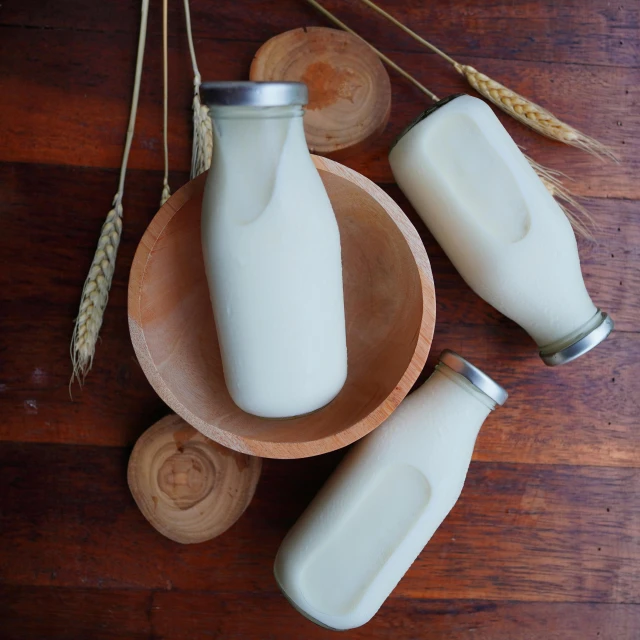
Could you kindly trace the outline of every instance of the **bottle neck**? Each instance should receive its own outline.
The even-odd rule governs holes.
[[[496,404],[491,398],[481,391],[466,378],[454,371],[444,363],[441,362],[437,364],[436,369],[433,375],[438,374],[442,375],[462,389],[472,398],[488,409],[487,414],[496,408]]]
[[[289,138],[297,149],[301,140],[305,150],[302,109],[298,104],[284,107],[271,107],[265,108],[228,106],[211,108],[210,113],[213,125],[214,159],[234,172],[238,172],[258,181],[263,173],[270,174],[279,161],[285,143]]]
[[[217,193],[221,209],[228,211],[234,221],[241,224],[247,224],[255,220],[265,211],[273,196],[284,157],[291,159],[291,155],[308,154],[303,127],[303,108],[297,104],[284,107],[257,108],[253,107],[213,107],[210,111],[213,123],[213,152],[211,176],[212,187]]]
[[[408,397],[404,404],[418,417],[423,415],[427,425],[437,423],[439,430],[454,431],[457,437],[466,437],[475,438],[485,420],[495,405],[490,399],[478,390],[462,376],[453,371],[449,367],[439,364],[426,382],[418,389]],[[416,425],[418,434],[424,423],[417,418]]]
[[[301,118],[304,114],[304,108],[300,105],[292,105],[273,107],[233,106],[227,106],[215,105],[210,107],[209,112],[211,117],[215,123],[224,120],[264,120],[288,118]]]
[[[552,366],[569,362],[589,351],[605,339],[613,329],[613,322],[608,315],[598,309],[593,316],[574,331],[560,339],[539,349],[539,354],[545,363]]]

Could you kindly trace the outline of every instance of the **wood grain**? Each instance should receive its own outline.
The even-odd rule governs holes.
[[[130,35],[118,33],[93,33],[78,31],[46,31],[46,47],[41,31],[5,27],[0,45],[0,55],[11,72],[1,79],[5,97],[0,106],[0,121],[12,123],[0,133],[0,162],[40,162],[115,168],[119,166],[128,110],[129,80],[133,76],[134,53]],[[573,179],[570,187],[578,195],[640,199],[640,183],[625,178],[640,167],[640,101],[640,69],[591,65],[542,65],[534,62],[486,59],[470,56],[464,61],[545,106],[553,107],[554,114],[611,146],[622,159],[624,169],[600,161],[580,151],[542,138],[503,114],[499,116],[507,128],[534,159],[566,173]],[[160,42],[151,39],[148,46],[136,132],[130,160],[130,167],[162,170],[161,137],[162,108],[161,99]],[[392,182],[387,150],[406,125],[431,104],[419,91],[392,73],[393,117],[376,147],[349,160],[348,166],[377,182]],[[169,66],[175,79],[169,119],[169,140],[172,166],[186,172],[190,166],[190,127],[191,81],[186,44],[173,38],[169,44]],[[203,40],[199,43],[199,64],[203,78],[226,80],[248,77],[250,63],[258,47],[255,42]],[[472,91],[459,76],[434,55],[421,52],[391,51],[382,45],[383,51],[441,96]],[[99,72],[97,76],[86,66],[99,50],[102,69],[120,68],[122,76]],[[37,93],[41,109],[23,109]],[[38,140],[38,146],[22,144],[26,133]],[[593,106],[598,104],[598,118],[593,118]],[[31,52],[27,57],[20,54],[24,47]],[[86,61],[67,65],[67,60]]]
[[[154,214],[157,186],[162,180],[162,173],[135,171],[129,175],[130,190],[125,201],[124,236],[95,367],[83,391],[75,387],[73,403],[67,394],[70,371],[67,346],[80,289],[94,250],[95,239],[106,210],[98,205],[109,201],[117,178],[114,172],[49,166],[0,164],[0,182],[12,191],[12,202],[0,201],[4,230],[0,237],[0,252],[9,268],[0,269],[0,325],[4,336],[29,335],[29,340],[4,338],[0,436],[2,440],[132,446],[145,427],[165,415],[168,410],[147,382],[131,347],[126,318],[126,297],[128,274],[138,240]],[[455,348],[494,376],[510,390],[511,400],[500,412],[499,422],[484,426],[475,453],[477,459],[519,462],[636,466],[640,458],[640,431],[637,427],[639,334],[640,318],[637,311],[640,288],[637,265],[640,239],[636,202],[596,199],[588,201],[604,222],[596,235],[600,243],[580,246],[589,289],[596,302],[614,315],[618,331],[583,360],[552,370],[543,366],[529,337],[471,292],[401,196],[397,187],[386,189],[408,213],[424,239],[433,268],[437,290],[437,323],[432,355],[421,379],[430,373],[441,348]],[[41,246],[49,247],[46,260],[41,259]],[[41,314],[47,317],[46,331],[42,330]]]
[[[638,334],[614,334],[581,360],[553,370],[548,369],[531,347],[532,343],[520,328],[512,332],[505,327],[493,327],[488,330],[472,331],[470,327],[437,326],[431,357],[425,371],[429,372],[441,348],[451,348],[461,353],[492,376],[510,392],[509,400],[481,430],[474,456],[475,460],[529,463],[637,467],[640,462],[640,435],[637,430],[640,395],[635,391],[640,370],[637,356]]]
[[[155,391],[174,411],[208,437],[231,449],[252,455],[273,458],[296,458],[316,455],[344,447],[370,432],[389,416],[407,394],[424,366],[432,339],[435,320],[435,295],[430,265],[419,236],[397,205],[377,185],[334,161],[312,155],[330,200],[339,226],[342,258],[347,346],[349,361],[346,383],[336,398],[322,409],[296,418],[266,419],[245,413],[233,402],[226,387],[201,250],[200,223],[205,174],[185,185],[160,209],[143,236],[131,268],[128,311],[131,337],[138,360]]]
[[[334,632],[321,628],[300,617],[280,595],[273,592],[244,592],[241,599],[229,599],[226,593],[207,591],[194,592],[73,588],[62,589],[0,586],[0,615],[3,619],[3,639],[21,640],[27,637],[56,639],[60,638],[85,640],[89,636],[98,640],[125,637],[132,640],[154,637],[169,640],[182,640],[186,637],[241,638],[248,640],[297,640],[301,637],[311,640],[336,638]],[[635,640],[640,623],[640,605],[607,605],[592,603],[529,603],[477,600],[430,600],[419,603],[406,599],[395,598],[384,605],[384,612],[365,627],[349,631],[350,640],[369,640],[373,637],[391,640],[409,640],[426,637],[430,640],[467,640],[470,636],[479,640],[531,640],[538,637],[547,640],[566,640],[574,637],[583,640]],[[30,615],[36,606],[41,616]]]
[[[282,537],[339,460],[340,453],[300,461],[269,461],[254,501],[236,527],[198,549],[180,548],[149,527],[128,493],[125,476],[130,448],[146,426],[168,413],[135,360],[126,322],[127,280],[135,249],[153,215],[162,179],[161,5],[152,3],[140,113],[125,196],[124,237],[95,366],[83,391],[68,397],[68,345],[81,288],[115,187],[127,116],[139,16],[139,0],[85,1],[24,0],[3,4],[0,13],[0,223],[0,482],[0,635],[4,638],[278,638],[328,638],[330,633],[307,622],[284,601],[271,578],[271,562]],[[616,318],[617,333],[585,358],[553,371],[542,366],[527,335],[472,294],[392,184],[385,154],[392,140],[429,102],[391,71],[393,104],[390,123],[376,146],[346,163],[382,184],[414,223],[427,247],[438,293],[438,320],[432,353],[421,378],[428,374],[441,347],[457,349],[508,387],[512,397],[482,428],[463,498],[389,602],[370,624],[349,634],[352,638],[526,640],[637,640],[640,624],[638,471],[640,467],[640,361],[638,172],[640,162],[640,5],[602,0],[456,0],[381,0],[382,6],[447,51],[551,109],[576,127],[612,145],[624,160],[619,166],[597,162],[584,154],[541,139],[500,115],[510,132],[537,160],[567,172],[599,224],[595,244],[580,244],[587,285],[595,301]],[[205,79],[245,79],[257,47],[278,33],[303,26],[329,26],[303,0],[222,2],[191,0],[199,63]],[[467,88],[445,64],[354,0],[322,0],[328,7],[441,96]],[[171,185],[185,184],[189,169],[191,74],[181,2],[169,3],[171,101],[169,109]]]
[[[192,544],[211,540],[228,530],[242,515],[252,500],[261,472],[262,462],[260,458],[232,451],[207,438],[178,416],[172,414],[165,417],[146,430],[136,443],[129,459],[127,478],[130,491],[139,509],[153,527],[168,538],[182,544]]]
[[[436,0],[427,4],[420,0],[386,1],[382,3],[396,17],[455,56],[463,57],[477,55],[488,58],[521,60],[548,63],[640,67],[640,7],[633,3],[613,3],[602,0],[521,0],[516,3],[506,3],[499,0],[456,0],[454,15],[449,0]],[[252,0],[249,11],[240,11],[231,3],[220,3],[213,12],[207,0],[194,0],[190,3],[194,33],[199,43],[207,39],[252,41],[261,44],[272,36],[297,26],[320,24],[316,12],[304,3],[293,0],[280,2],[276,12],[270,0]],[[114,0],[108,5],[99,5],[87,12],[84,0],[72,0],[62,3],[51,0],[25,0],[4,6],[0,18],[0,25],[67,30],[137,32],[137,4],[131,0]],[[400,33],[392,30],[371,11],[359,3],[340,0],[324,0],[323,4],[365,35],[381,44],[388,42],[396,49],[421,51],[419,45]],[[169,35],[183,38],[184,21],[182,7],[178,4],[169,6]],[[160,9],[152,6],[148,32],[157,36],[161,33]]]
[[[0,447],[0,470],[3,542],[7,551],[0,556],[0,571],[5,585],[102,588],[213,590],[240,595],[246,591],[276,592],[272,569],[274,555],[284,535],[337,464],[340,453],[299,460],[285,461],[265,460],[261,482],[251,505],[232,529],[213,540],[197,545],[176,545],[151,528],[136,507],[126,488],[126,449],[3,443]],[[636,495],[640,488],[640,470],[601,467],[490,463],[474,462],[460,500],[393,594],[395,599],[493,599],[526,601],[638,603],[637,576],[640,569],[640,507]]]
[[[128,174],[129,189],[124,199],[124,237],[121,244],[109,304],[97,349],[99,355],[84,388],[74,387],[71,401],[68,385],[71,374],[68,347],[81,289],[94,252],[98,234],[117,184],[117,172],[41,165],[1,164],[0,182],[7,191],[7,198],[0,199],[0,216],[4,230],[0,235],[0,344],[2,363],[0,371],[0,404],[3,416],[0,431],[1,439],[132,445],[145,428],[167,413],[167,409],[152,390],[137,362],[129,338],[126,311],[128,273],[138,241],[156,209],[158,185],[162,184],[162,173],[133,171]]]
[[[374,637],[392,640],[414,640],[419,637],[434,640],[529,640],[543,638],[547,640],[565,640],[573,638],[600,640],[635,640],[640,623],[640,605],[620,605],[527,603],[468,600],[428,600],[420,602],[408,599],[394,598],[384,604],[382,612],[365,627],[349,631],[349,640],[369,640]],[[154,597],[153,626],[167,638],[180,638],[186,630],[198,637],[213,633],[222,638],[238,637],[265,640],[334,639],[336,634],[299,617],[281,598],[249,595],[241,602],[229,601],[216,594],[199,594],[200,608],[184,593],[160,592]],[[259,632],[248,616],[242,614],[248,610],[258,612],[263,630]],[[181,619],[188,619],[187,625],[179,623]]]
[[[320,27],[305,27],[284,32],[270,39],[257,51],[250,68],[249,79],[253,81],[286,81],[303,82],[308,86],[309,97],[304,116],[304,127],[307,144],[311,152],[337,159],[358,155],[376,145],[389,120],[391,105],[391,88],[388,73],[377,55],[360,39],[344,31]]]
[[[149,617],[155,594],[150,591],[72,588],[68,589],[56,589],[33,587],[16,587],[0,585],[0,618],[2,622],[2,636],[4,640],[23,640],[27,638],[47,638],[52,640],[60,638],[83,640],[90,637],[96,640],[111,640],[115,638],[126,638],[130,640],[144,640],[150,638],[152,627]]]

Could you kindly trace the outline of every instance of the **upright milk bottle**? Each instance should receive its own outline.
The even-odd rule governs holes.
[[[465,359],[448,350],[442,353],[435,371],[422,387],[409,396],[381,426],[354,446],[287,535],[278,552],[274,568],[275,577],[284,594],[303,615],[326,627],[343,630],[360,626],[372,618],[419,554],[455,504],[463,487],[478,432],[489,413],[508,398],[505,390]]]
[[[314,411],[330,402],[342,388],[347,374],[347,359],[340,238],[337,222],[324,186],[308,152],[303,129],[303,106],[307,101],[307,87],[302,83],[205,82],[200,89],[212,115],[214,144],[212,166],[207,179],[202,208],[202,247],[227,387],[235,403],[250,414],[273,418],[289,417]]]
[[[573,360],[603,341],[614,327],[611,318],[595,307],[586,290],[581,271],[575,236],[566,217],[488,105],[477,99],[464,94],[442,101],[426,112],[404,132],[390,152],[389,160],[396,181],[463,278],[480,297],[523,327],[537,343],[542,358],[547,365],[555,365]]]

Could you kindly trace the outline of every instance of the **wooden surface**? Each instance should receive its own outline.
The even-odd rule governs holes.
[[[129,459],[127,478],[131,493],[143,515],[158,531],[170,539],[183,544],[199,543],[213,539],[226,531],[241,517],[253,498],[261,473],[262,459],[228,449],[206,437],[177,415],[169,414],[145,431],[136,443]]]
[[[156,392],[174,411],[210,438],[237,451],[268,458],[299,458],[333,451],[358,440],[383,422],[406,396],[423,369],[432,341],[435,319],[435,297],[432,273],[422,241],[402,210],[375,184],[344,166],[319,156],[312,156],[328,194],[340,228],[349,373],[343,388],[332,402],[317,411],[296,418],[266,419],[243,412],[232,400],[225,383],[201,249],[200,220],[205,175],[185,185],[158,212],[142,238],[130,270],[128,314],[131,336],[137,358]]]
[[[249,78],[256,81],[288,81],[303,82],[308,86],[309,100],[303,117],[307,145],[312,152],[333,157],[339,151],[342,158],[354,157],[378,146],[380,135],[385,129],[389,119],[391,106],[390,76],[378,56],[360,39],[344,31],[322,27],[305,27],[284,32],[267,41],[257,52],[251,64]]]
[[[154,213],[162,182],[160,5],[153,4],[139,117],[124,202],[124,236],[96,363],[83,391],[68,400],[69,342],[83,281],[116,185],[132,81],[139,12],[138,0],[108,2],[26,0],[3,3],[0,13],[0,221],[0,399],[3,419],[0,425],[0,638],[329,638],[335,635],[302,619],[278,593],[271,574],[272,559],[283,536],[340,458],[339,453],[295,461],[267,461],[253,502],[235,527],[211,542],[184,547],[167,540],[150,527],[136,507],[126,485],[127,460],[133,443],[149,425],[169,412],[148,384],[133,354],[126,319],[127,278],[135,249]],[[437,287],[437,325],[427,375],[440,348],[455,348],[506,386],[511,398],[482,428],[463,497],[378,616],[366,628],[343,634],[346,638],[528,640],[636,640],[640,635],[640,181],[640,5],[606,0],[434,0],[385,0],[383,6],[456,56],[542,104],[581,129],[611,144],[624,161],[617,167],[537,137],[511,121],[506,126],[535,159],[571,174],[573,187],[599,222],[596,244],[579,244],[587,285],[595,301],[615,317],[617,332],[590,355],[563,368],[545,368],[527,336],[470,292],[391,182],[385,153],[391,140],[428,102],[392,72],[393,105],[390,123],[375,151],[349,161],[350,166],[381,183],[415,223],[426,244]],[[255,51],[267,39],[290,28],[327,24],[300,0],[214,2],[194,0],[192,13],[202,74],[207,79],[245,78]],[[434,56],[353,1],[327,0],[327,5],[440,95],[466,89],[462,79]],[[191,77],[180,2],[170,2],[170,82],[181,99],[170,104],[171,185],[186,183],[189,166]]]

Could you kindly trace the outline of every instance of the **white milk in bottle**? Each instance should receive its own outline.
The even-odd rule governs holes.
[[[389,160],[396,181],[463,278],[480,297],[523,327],[536,342],[545,364],[554,365],[573,360],[603,341],[614,327],[611,318],[594,306],[585,287],[581,271],[575,236],[568,220],[488,105],[480,100],[464,94],[443,100],[426,112],[404,132],[390,152]]]
[[[287,535],[278,552],[274,568],[275,578],[286,597],[303,615],[326,627],[342,630],[360,626],[372,618],[430,539],[455,504],[462,490],[479,430],[491,410],[506,401],[507,393],[487,375],[453,352],[445,350],[435,371],[422,387],[410,395],[384,423],[354,446]]]
[[[214,144],[212,164],[207,180],[202,207],[202,247],[227,387],[235,403],[246,412],[263,417],[278,418],[306,414],[328,404],[340,391],[346,379],[347,361],[340,238],[337,222],[324,186],[308,152],[303,129],[303,106],[307,101],[307,87],[302,83],[205,82],[200,89],[212,115]]]

